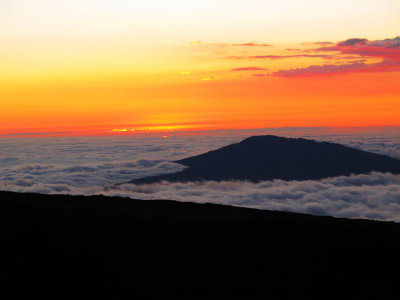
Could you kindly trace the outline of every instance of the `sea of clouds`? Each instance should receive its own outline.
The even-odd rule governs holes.
[[[322,128],[298,128],[212,131],[194,135],[188,134],[170,134],[167,139],[159,135],[94,137],[22,138],[12,137],[0,138],[0,190],[54,194],[79,194],[88,195],[99,194],[129,197],[137,199],[169,199],[181,201],[208,202],[264,209],[280,210],[342,217],[400,221],[400,176],[387,173],[376,173],[303,181],[288,181],[276,180],[257,183],[228,181],[224,182],[161,183],[146,185],[123,184],[116,187],[114,185],[142,177],[180,171],[186,168],[172,161],[209,151],[239,141],[251,135],[264,134],[272,134],[289,137],[301,137],[340,143],[360,149],[390,156],[400,159],[400,128],[394,127],[386,128],[356,128],[349,130]]]

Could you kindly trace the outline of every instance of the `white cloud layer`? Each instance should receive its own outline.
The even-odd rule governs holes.
[[[64,194],[87,195],[103,194],[109,196],[119,196],[146,200],[165,199],[203,203],[213,203],[271,210],[289,211],[319,215],[326,215],[351,218],[362,218],[400,222],[400,176],[387,173],[372,173],[346,177],[346,176],[310,181],[286,181],[278,180],[255,183],[243,181],[232,181],[216,182],[212,181],[183,183],[171,183],[167,182],[143,185],[124,184],[113,188],[104,188],[96,185],[82,187],[65,183],[49,183],[26,181],[22,181],[15,183],[11,186],[4,182],[0,183],[0,190],[11,190],[21,192],[34,192],[50,194]]]
[[[301,137],[340,143],[363,150],[384,154],[400,159],[400,128],[369,129],[346,132],[323,128],[306,129],[286,128],[230,131],[220,131],[198,136],[184,135],[171,136],[167,139],[150,137],[46,138],[23,139],[17,138],[0,138],[0,190],[57,194],[81,194],[88,195],[99,194],[124,196],[139,199],[170,199],[182,201],[208,202],[265,209],[280,210],[343,217],[400,221],[400,177],[392,174],[376,173],[346,177],[338,177],[315,181],[265,181],[260,183],[238,182],[168,183],[145,185],[138,186],[129,184],[122,185],[115,189],[104,189],[115,184],[142,177],[180,171],[185,167],[170,161],[198,154],[238,141],[255,134],[272,134],[290,137]]]
[[[400,176],[387,173],[370,173],[372,174],[355,175],[347,177],[343,176],[315,181],[286,181],[278,180],[256,183],[236,181],[215,182],[211,181],[186,183],[161,183],[145,185],[137,185],[127,184],[119,186],[117,190],[108,190],[103,194],[123,196],[142,199],[167,199],[183,201],[190,201],[202,203],[207,202],[263,209],[299,212],[320,215],[327,215],[352,218],[367,218],[371,219],[400,221]]]
[[[49,164],[32,164],[20,165],[10,168],[5,168],[0,171],[0,187],[31,187],[37,184],[48,184],[65,185],[73,187],[80,187],[97,186],[104,187],[113,183],[126,182],[135,178],[177,172],[186,168],[182,165],[167,161],[157,160],[140,159],[132,162],[122,162],[97,164],[75,165]]]

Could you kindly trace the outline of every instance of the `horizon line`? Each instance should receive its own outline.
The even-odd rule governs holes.
[[[134,130],[105,130],[72,131],[46,131],[16,132],[0,134],[0,138],[21,138],[50,137],[63,137],[67,136],[72,137],[81,137],[88,136],[86,137],[113,136],[149,136],[153,135],[162,136],[178,134],[189,134],[196,135],[196,133],[231,131],[240,131],[263,130],[279,130],[324,129],[368,129],[377,128],[375,129],[384,128],[400,128],[400,124],[398,125],[383,125],[351,126],[293,126],[271,127],[232,128],[194,128],[192,129],[188,128],[180,130],[150,130],[146,131]]]

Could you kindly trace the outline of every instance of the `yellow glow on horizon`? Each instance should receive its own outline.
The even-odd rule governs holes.
[[[112,129],[111,132],[126,132],[129,130],[127,129]]]
[[[177,131],[196,130],[202,129],[201,125],[155,125],[151,126],[140,126],[133,128],[127,129],[129,128],[123,128],[119,129],[115,128],[109,131],[105,131],[104,133],[120,133],[125,134],[150,133],[154,133],[173,132]]]

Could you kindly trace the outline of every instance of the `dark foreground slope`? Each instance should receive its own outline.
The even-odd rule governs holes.
[[[291,180],[297,180],[318,179],[344,175],[368,173],[372,171],[389,172],[396,174],[400,174],[400,160],[385,156],[367,152],[328,142],[320,142],[299,138],[286,138],[268,135],[266,136],[256,136],[248,138],[239,143],[234,144],[200,155],[177,161],[176,162],[189,167],[183,171],[176,173],[137,179],[130,182],[138,184],[158,182],[163,180],[172,182],[177,181],[220,180],[243,180],[256,181],[276,179]]]
[[[336,294],[341,299],[353,292],[359,300],[371,295],[378,299],[391,299],[390,295],[398,296],[398,277],[389,271],[398,272],[400,265],[400,224],[359,220],[338,219],[280,212],[264,211],[207,204],[180,203],[171,201],[145,201],[97,196],[90,197],[52,196],[1,192],[0,197],[1,246],[2,250],[0,276],[2,287],[15,287],[15,291],[37,289],[44,291],[56,288],[55,298],[67,291],[82,287],[98,292],[111,289],[115,294],[125,290],[146,295],[142,299],[160,298],[207,299],[213,298],[224,299],[265,299],[269,295],[298,299],[300,295],[312,294],[321,300]]]

